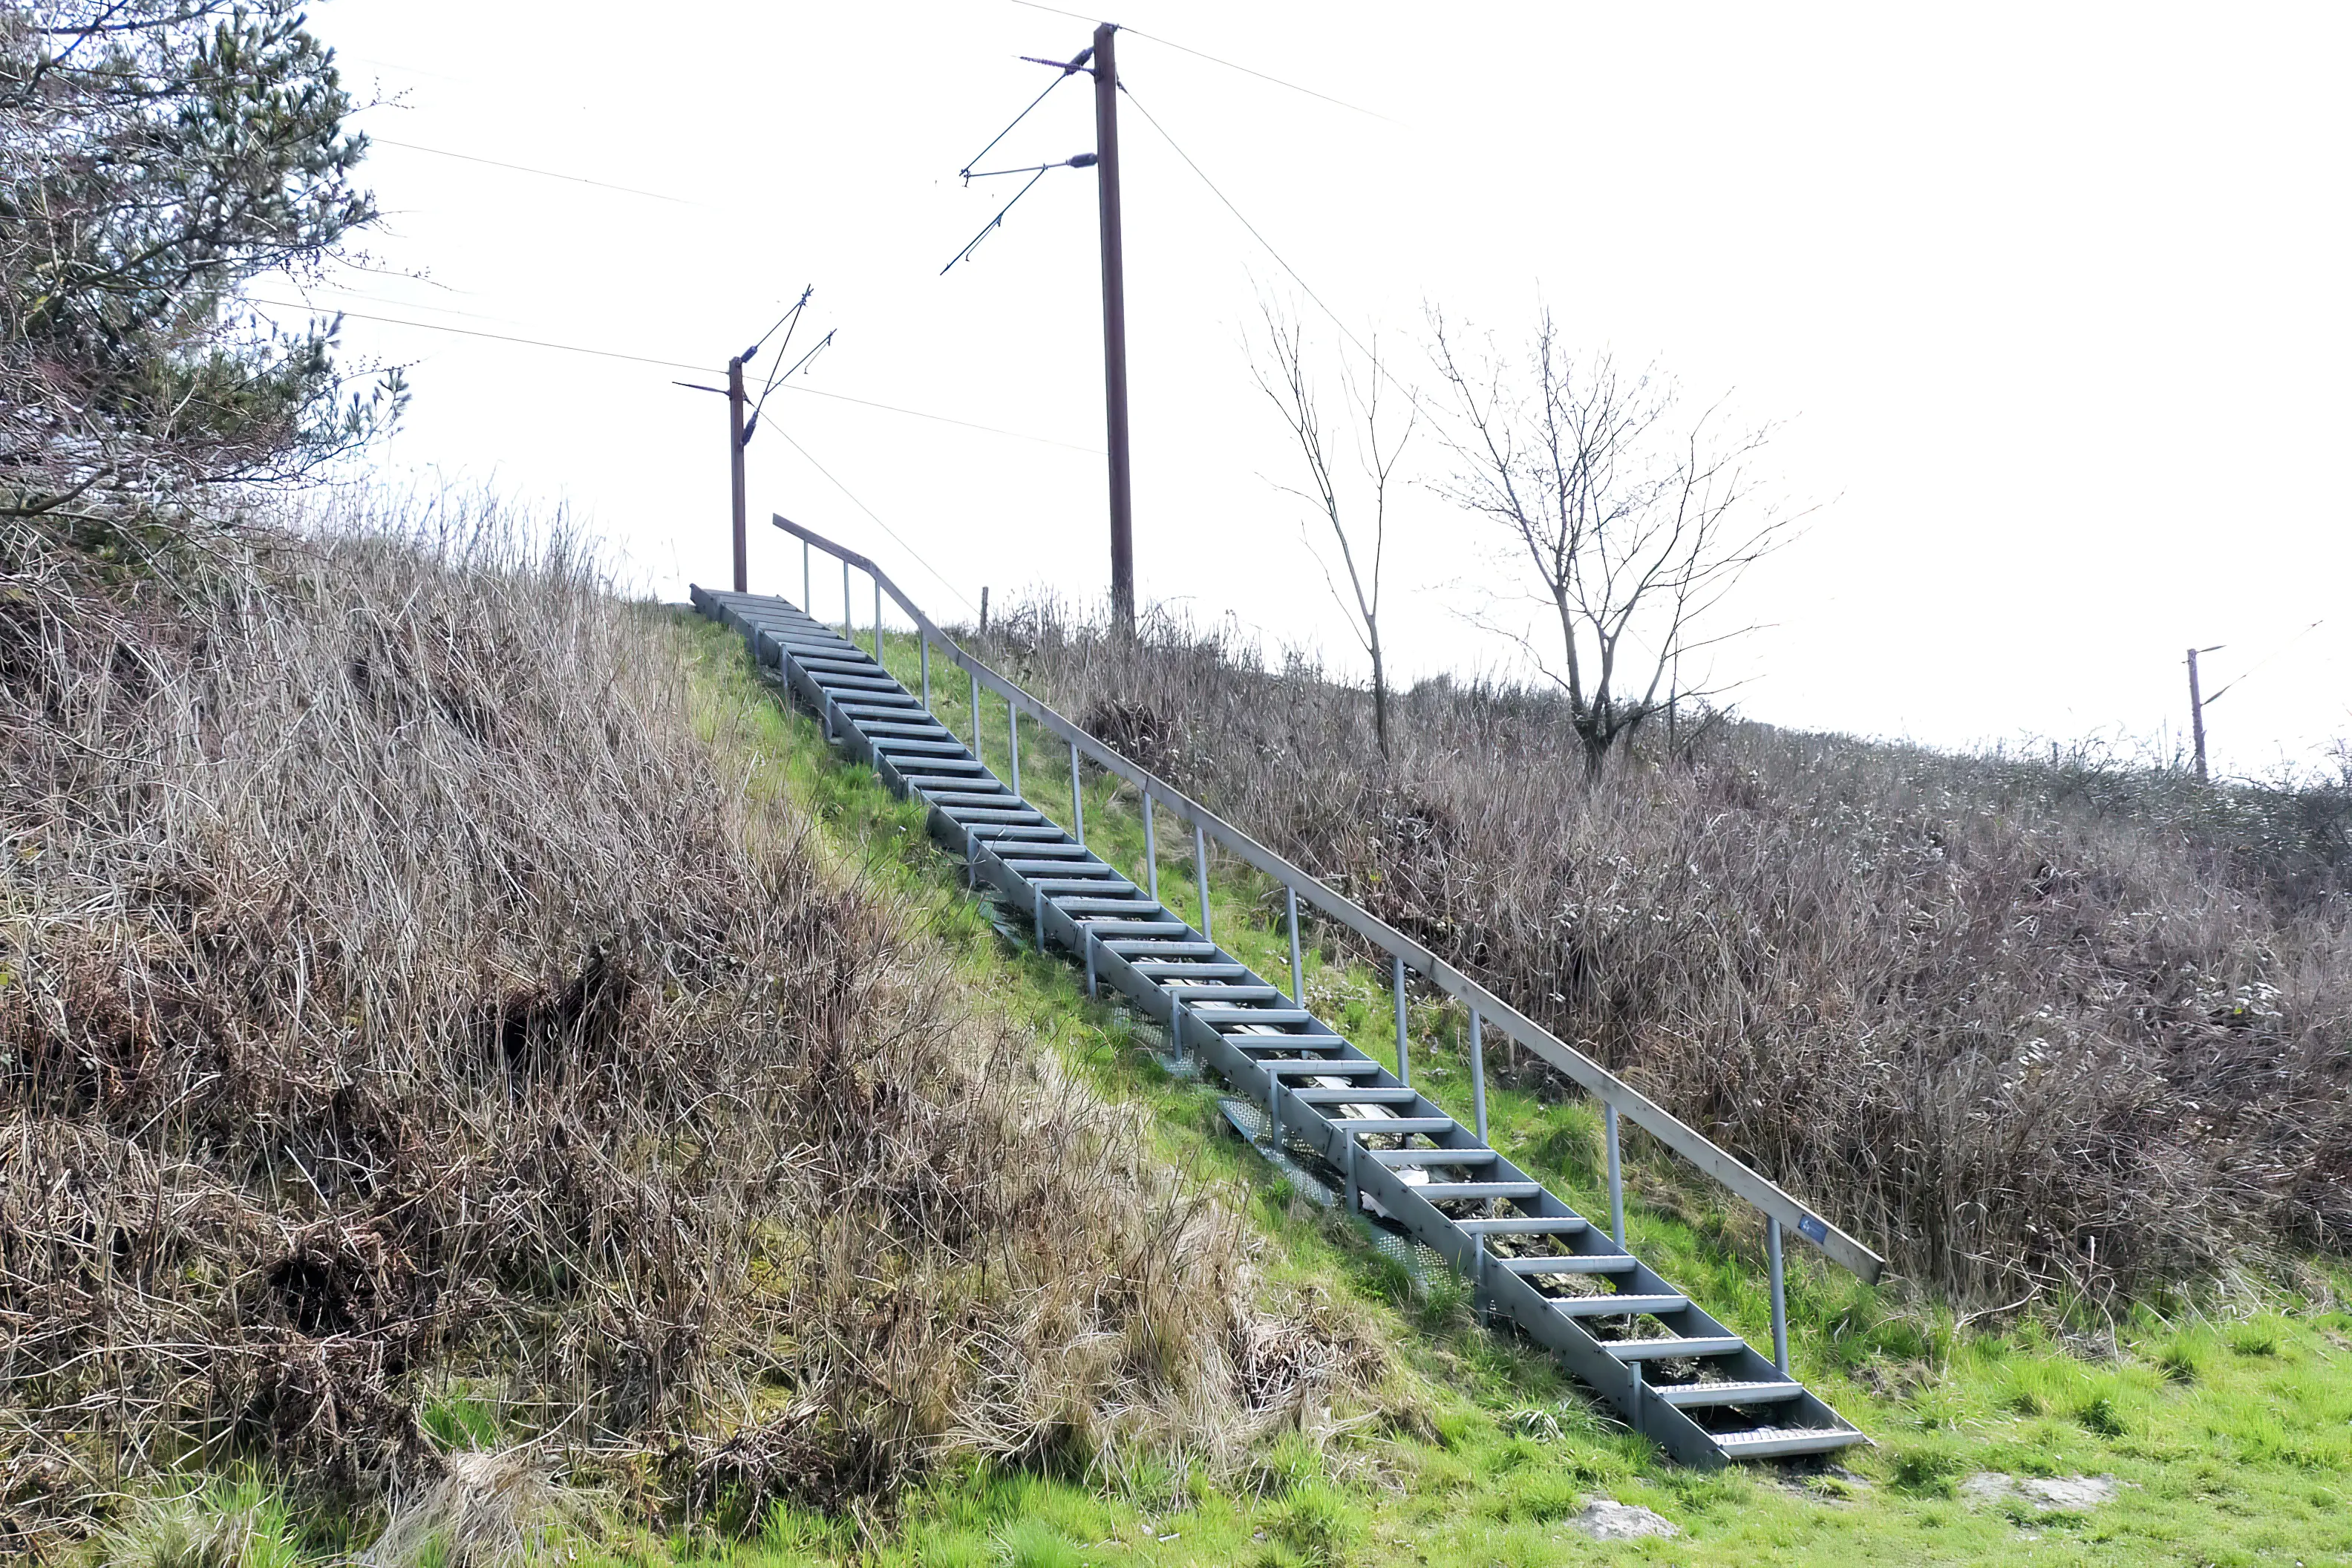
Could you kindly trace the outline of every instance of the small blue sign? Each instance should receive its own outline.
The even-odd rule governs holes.
[[[1818,1245],[1825,1245],[1828,1228],[1824,1221],[1815,1216],[1806,1215],[1800,1217],[1797,1227],[1800,1235]]]

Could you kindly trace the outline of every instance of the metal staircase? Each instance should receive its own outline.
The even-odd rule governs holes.
[[[780,598],[693,590],[697,609],[742,632],[755,655],[821,717],[833,744],[929,809],[933,834],[965,860],[971,883],[1024,916],[1039,946],[1057,945],[1085,965],[1090,992],[1107,984],[1167,1028],[1171,1050],[1233,1088],[1227,1113],[1281,1166],[1360,1215],[1390,1247],[1421,1250],[1472,1279],[1480,1312],[1538,1341],[1638,1430],[1684,1462],[1698,1465],[1823,1453],[1869,1440],[1790,1375],[1781,1288],[1781,1215],[1834,1259],[1874,1279],[1876,1257],[1631,1089],[1332,891],[1117,755],[991,671],[986,682],[1007,700],[1012,782],[1002,780],[931,711],[929,652],[936,640],[970,671],[975,734],[984,667],[952,645],[868,563],[779,518],[779,526],[845,559],[845,622],[852,562],[875,574],[877,610],[885,586],[915,618],[923,637],[924,696],[910,692],[850,638]],[[1207,834],[1281,877],[1289,894],[1292,984],[1288,993],[1251,970],[1159,899],[1157,854],[1142,888],[1086,847],[1082,794],[1074,789],[1070,831],[1019,793],[1019,718],[1024,711],[1068,744],[1075,784],[1083,755],[1144,787],[1147,835],[1162,810],[1192,826],[1205,927]],[[1620,1110],[1767,1211],[1774,1312],[1773,1355],[1751,1346],[1624,1248],[1617,1131]],[[1301,1005],[1297,912],[1301,896],[1393,952],[1400,1073],[1410,1075],[1403,984],[1407,964],[1470,1004],[1478,1131],[1465,1127]],[[1606,1226],[1580,1214],[1486,1143],[1478,1039],[1482,1016],[1593,1086],[1605,1104],[1612,1214]]]

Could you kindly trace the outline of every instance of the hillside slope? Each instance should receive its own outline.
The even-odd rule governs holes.
[[[877,1499],[956,1458],[1222,1456],[1313,1391],[1329,1363],[1313,1327],[1265,1317],[1235,1217],[1149,1152],[1138,1130],[1014,1027],[971,1015],[904,905],[849,865],[829,863],[762,752],[741,739],[761,695],[713,709],[674,632],[611,597],[586,562],[520,545],[491,518],[456,555],[380,536],[274,541],[257,560],[53,618],[15,606],[0,689],[0,1551],[55,1551],[178,1477],[251,1472],[315,1500],[359,1538],[476,1440],[538,1445],[541,1470],[586,1454],[630,1477],[641,1507],[756,1520],[772,1497],[834,1504]]]
[[[979,650],[1032,689],[1642,1083],[1675,1110],[1879,1247],[1906,1276],[1977,1306],[2046,1299],[2103,1302],[2293,1272],[2297,1257],[2352,1246],[2352,793],[2208,790],[2163,775],[2083,766],[2030,767],[1718,722],[1654,742],[1589,795],[1558,705],[1540,693],[1430,683],[1395,703],[1393,754],[1384,763],[1372,738],[1369,698],[1294,656],[1272,667],[1252,647],[1158,618],[1130,645],[1044,607],[1001,618]]]
[[[1684,1533],[1642,1550],[1664,1562],[2246,1563],[2325,1560],[2352,1551],[2352,1516],[2328,1476],[2352,1461],[2352,1321],[2327,1296],[2347,1285],[2315,1278],[2317,1300],[2238,1305],[2221,1321],[2167,1322],[2142,1310],[2089,1333],[2033,1318],[1991,1329],[1910,1292],[1874,1292],[1802,1258],[1790,1270],[1792,1345],[1800,1373],[1877,1439],[1836,1470],[1759,1467],[1705,1476],[1667,1464],[1527,1346],[1476,1328],[1464,1289],[1442,1275],[1413,1284],[1351,1227],[1289,1193],[1218,1114],[1215,1089],[1163,1072],[1159,1026],[1113,1001],[1089,1002],[1076,965],[992,931],[962,887],[960,862],[928,844],[920,815],[824,746],[815,722],[778,710],[760,739],[787,768],[790,788],[835,852],[930,910],[928,925],[992,1013],[1052,1046],[1103,1096],[1149,1111],[1160,1156],[1244,1200],[1273,1288],[1381,1348],[1392,1369],[1363,1400],[1299,1409],[1295,1429],[1229,1476],[1148,1466],[1117,1476],[1074,1477],[1045,1466],[984,1467],[943,1476],[910,1495],[887,1530],[814,1510],[780,1511],[752,1541],[608,1542],[583,1560],[793,1568],[813,1564],[1246,1564],[1261,1568],[1409,1562],[1463,1568],[1619,1561],[1629,1549],[1590,1542],[1572,1522],[1597,1498],[1652,1508]],[[1767,1313],[1759,1230],[1671,1159],[1635,1157],[1629,1219],[1636,1245],[1745,1332],[1762,1333]],[[1489,1089],[1496,1139],[1519,1163],[1586,1205],[1603,1202],[1597,1118],[1538,1083]],[[1328,942],[1306,952],[1308,994],[1369,1053],[1389,1048],[1386,980]],[[1278,903],[1263,879],[1221,861],[1212,871],[1215,930],[1243,960],[1279,972],[1287,963]],[[1089,844],[1140,879],[1145,839],[1135,792],[1097,773],[1086,789]],[[1453,1111],[1468,1113],[1467,1064],[1458,1026],[1417,1005],[1415,1076]],[[740,686],[751,670],[739,637],[699,622],[703,679]],[[1024,779],[1042,801],[1067,798],[1066,762],[1051,748],[1024,747]],[[1190,849],[1161,835],[1161,889],[1192,913]],[[2057,1482],[2072,1506],[2047,1506],[2002,1479]],[[894,638],[885,652],[894,672],[919,680],[912,642]],[[982,745],[992,764],[1006,763],[1000,708]],[[961,734],[969,721],[952,698],[942,715]]]

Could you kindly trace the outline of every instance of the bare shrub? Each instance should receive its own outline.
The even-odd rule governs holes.
[[[1326,1360],[1271,1388],[1259,1347],[1296,1312],[1264,1315],[1236,1218],[1149,1156],[1133,1121],[1073,1081],[1034,1041],[964,1011],[907,908],[822,868],[803,820],[740,737],[746,708],[698,712],[681,633],[611,598],[589,562],[478,517],[433,552],[380,534],[327,536],[96,627],[46,617],[0,682],[0,1526],[19,1547],[157,1467],[256,1456],[353,1496],[409,1495],[442,1472],[417,1411],[453,1377],[488,1390],[517,1435],[655,1450],[683,1497],[819,1500],[886,1495],[942,1454],[1056,1455],[1113,1465],[1139,1447],[1219,1458],[1348,1369]]]
[[[2294,1248],[2352,1246],[2352,961],[2338,803],[2277,791],[2189,791],[2160,773],[1962,758],[1727,722],[1587,795],[1580,742],[1562,699],[1547,692],[1432,680],[1397,704],[1390,769],[1377,766],[1366,697],[1295,655],[1272,670],[1252,647],[1156,616],[1131,650],[1047,606],[1004,616],[989,651],[1066,711],[1154,713],[1153,766],[1634,1079],[1696,1126],[1886,1248],[1902,1271],[1967,1301],[2000,1304],[2039,1292],[2098,1299],[2221,1279]]]

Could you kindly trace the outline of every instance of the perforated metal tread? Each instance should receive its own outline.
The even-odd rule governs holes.
[[[1281,1169],[1377,1224],[1375,1235],[1436,1266],[1453,1266],[1474,1278],[1481,1312],[1535,1339],[1636,1428],[1685,1462],[1701,1465],[1826,1451],[1869,1439],[1522,1170],[1127,878],[995,773],[864,649],[780,599],[695,588],[697,609],[744,633],[755,657],[824,719],[832,743],[930,808],[933,835],[965,860],[972,885],[1012,910],[1003,927],[1063,950],[1167,1028],[1176,1058],[1215,1073],[1241,1097],[1226,1114]],[[1613,1295],[1551,1295],[1567,1276],[1614,1286]],[[1610,1338],[1612,1331],[1649,1322],[1664,1327],[1664,1336]],[[1770,1407],[1773,1425],[1738,1426],[1738,1410]],[[1405,1147],[1368,1149],[1369,1137],[1404,1139]],[[1432,1179],[1467,1167],[1476,1179]],[[1727,1424],[1715,1431],[1686,1410]]]

